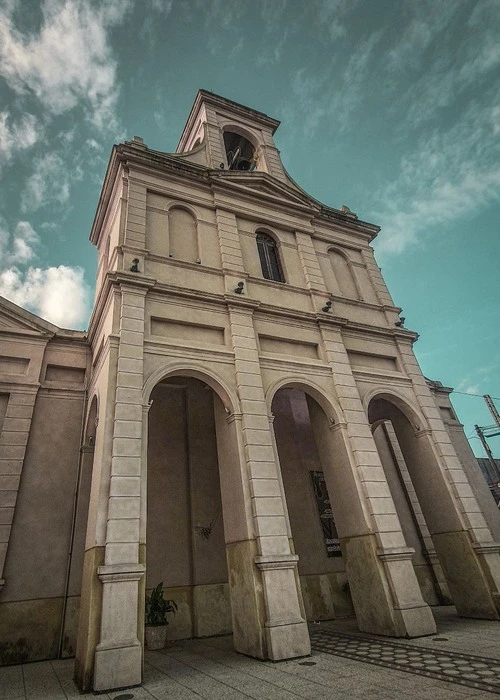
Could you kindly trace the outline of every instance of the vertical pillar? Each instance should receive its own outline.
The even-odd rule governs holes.
[[[404,487],[407,496],[408,504],[420,535],[423,553],[432,569],[439,599],[445,604],[452,603],[447,583],[437,556],[431,536],[416,492],[395,432],[391,421],[386,421],[380,427],[383,437],[390,447],[390,451]],[[374,437],[377,444],[377,431],[375,431]]]
[[[141,510],[141,494],[143,411],[142,401],[144,322],[146,288],[122,284],[122,296],[113,439],[104,564],[98,568],[97,573],[102,584],[102,609],[100,639],[95,651],[94,690],[101,691],[140,684],[142,677],[142,647],[139,639],[142,622],[137,615],[141,607],[139,599],[139,583],[143,577],[145,569],[139,554]]]
[[[309,290],[314,290],[322,292],[326,294],[326,288],[312,239],[310,234],[296,230],[295,234],[299,255],[306,280],[306,284]]]
[[[257,654],[245,648],[245,635],[239,632],[238,619],[238,606],[246,603],[244,586],[238,591],[234,581],[242,582],[239,577],[244,570],[253,577],[253,595],[260,590],[256,604],[262,606],[264,622],[261,631],[261,656],[275,660],[310,654],[310,642],[306,623],[302,615],[303,606],[295,572],[298,558],[291,553],[286,521],[261,374],[251,308],[230,305],[229,309],[233,349],[235,354],[235,376],[242,409],[241,429],[255,539],[245,542],[233,543],[228,549],[229,575],[232,587],[231,598],[235,623],[235,646],[240,652]]]
[[[217,207],[216,212],[217,227],[219,239],[221,255],[222,269],[227,273],[233,273],[241,276],[245,275],[241,250],[235,214]]]
[[[19,488],[31,423],[38,387],[27,388],[17,388],[10,393],[0,436],[0,592],[5,582],[3,575]]]
[[[411,561],[413,550],[407,547],[393,501],[364,409],[360,399],[340,331],[329,324],[320,323],[324,352],[331,367],[338,399],[345,423],[327,427],[318,415],[314,423],[318,426],[322,426],[318,441],[330,496],[343,516],[339,524],[339,532],[346,561],[346,567],[358,623],[361,630],[393,636],[420,636],[435,632],[435,624],[431,611],[423,600]],[[332,455],[343,454],[341,470],[332,461]]]

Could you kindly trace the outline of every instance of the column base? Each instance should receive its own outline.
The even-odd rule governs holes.
[[[411,561],[413,550],[408,548],[388,550],[378,550],[375,535],[369,534],[342,540],[342,549],[345,554],[347,574],[359,629],[369,633],[395,637],[416,637],[435,634],[436,630],[435,622],[430,609],[423,599]]]
[[[460,531],[432,535],[434,545],[448,583],[451,594],[459,616],[482,619],[491,619],[496,620],[500,617],[495,596],[498,592],[500,581],[495,579],[492,568],[487,560],[488,556],[486,550],[491,548],[477,546],[477,552],[472,543],[469,533],[464,530]],[[493,552],[495,547],[492,542],[492,555],[497,559],[498,553]]]
[[[142,649],[138,640],[130,640],[128,643],[124,642],[118,646],[102,644],[97,645],[95,656],[93,690],[99,692],[140,685],[142,681]]]
[[[412,638],[431,635],[437,632],[435,621],[431,610],[427,604],[423,605],[404,609],[394,609],[397,626],[400,632],[397,636],[407,637]]]
[[[303,619],[289,621],[283,621],[279,623],[266,623],[267,658],[271,660],[276,661],[300,657],[309,656],[311,652],[311,648],[309,634],[307,624]]]

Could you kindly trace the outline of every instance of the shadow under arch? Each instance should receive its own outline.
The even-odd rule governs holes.
[[[143,404],[147,405],[150,400],[151,394],[157,384],[169,378],[177,376],[185,376],[195,378],[207,384],[218,396],[228,413],[235,414],[240,414],[240,404],[235,390],[229,387],[224,379],[210,369],[197,367],[191,362],[176,362],[161,367],[152,372],[145,382],[143,388]]]
[[[376,423],[380,424],[383,418],[377,418],[372,414],[372,420],[369,414],[371,404],[373,412],[373,402],[380,399],[394,405],[407,419],[416,433],[429,428],[426,417],[415,407],[408,401],[408,399],[393,389],[386,389],[375,388],[368,391],[363,398],[362,402],[372,427]]]
[[[266,401],[268,408],[268,412],[271,413],[272,403],[275,396],[278,391],[285,388],[296,389],[311,397],[322,409],[332,424],[344,423],[344,418],[340,406],[332,400],[331,396],[319,386],[310,381],[306,381],[302,378],[292,377],[286,377],[277,380],[268,387],[265,393]]]
[[[229,121],[222,126],[222,132],[223,134],[227,132],[236,134],[248,140],[253,147],[257,148],[259,144],[259,138],[258,134],[254,131],[246,128],[234,122]]]
[[[348,438],[342,412],[325,390],[314,383],[297,377],[286,377],[275,382],[267,389],[266,400],[274,415],[273,424],[278,459],[294,548],[299,557],[298,568],[307,619],[318,620],[353,615],[355,610],[347,584],[349,577],[349,563],[344,546],[349,540],[367,534],[369,527],[359,483],[351,462]],[[357,573],[349,587],[352,594],[356,583]]]

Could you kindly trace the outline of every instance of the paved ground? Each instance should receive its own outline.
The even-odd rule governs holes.
[[[459,620],[450,608],[436,609],[439,634],[418,640],[395,640],[358,634],[353,620],[339,621],[311,626],[313,647],[325,649],[313,652],[310,658],[278,663],[260,662],[237,654],[233,651],[230,637],[225,637],[179,642],[160,652],[148,652],[146,656],[145,677],[141,687],[104,694],[97,697],[118,700],[192,700],[199,698],[218,700],[241,700],[248,698],[271,700],[296,700],[302,698],[319,700],[492,700],[500,690],[500,623],[483,621]],[[92,694],[80,695],[72,682],[73,660],[65,660],[20,665],[0,668],[0,700],[60,700],[96,697]],[[491,687],[490,692],[474,686],[474,682]]]

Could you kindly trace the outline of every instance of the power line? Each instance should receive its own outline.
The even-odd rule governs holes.
[[[458,394],[482,398],[484,399],[484,395],[476,394],[476,393],[457,391],[459,390],[453,390],[453,394]],[[500,401],[500,397],[490,397],[496,400]]]

